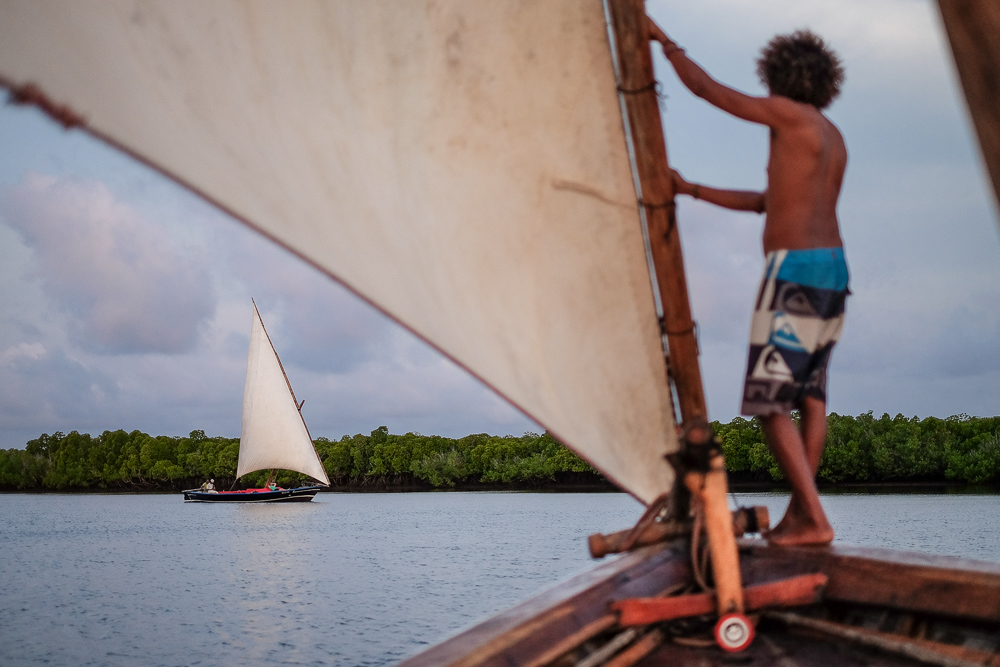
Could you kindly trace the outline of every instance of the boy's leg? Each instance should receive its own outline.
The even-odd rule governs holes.
[[[825,401],[809,396],[803,399],[801,405],[799,429],[805,450],[806,457],[814,477],[818,471],[825,445],[827,426],[827,418]]]
[[[822,508],[815,483],[815,469],[800,432],[788,414],[772,414],[761,418],[766,439],[770,449],[781,467],[792,489],[791,498],[784,519],[765,536],[771,544],[781,545],[827,544],[834,538],[834,534]],[[808,425],[811,434],[815,429],[815,414],[811,414]],[[819,454],[823,451],[820,445]]]

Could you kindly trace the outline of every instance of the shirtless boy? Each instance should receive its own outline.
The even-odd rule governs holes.
[[[728,208],[766,214],[763,235],[765,270],[752,318],[749,357],[741,413],[760,418],[769,448],[781,466],[793,492],[784,518],[764,537],[779,545],[814,545],[831,543],[834,533],[820,503],[815,480],[826,439],[826,375],[830,354],[842,328],[848,279],[836,209],[848,155],[841,132],[821,112],[838,94],[844,75],[837,56],[808,30],[774,38],[762,51],[757,72],[771,94],[765,97],[749,96],[715,81],[655,24],[649,20],[650,38],[661,43],[664,53],[684,85],[696,95],[733,116],[770,127],[770,151],[766,192],[724,190],[687,182],[675,171],[673,175],[676,192]],[[790,415],[794,409],[801,411],[798,428]]]

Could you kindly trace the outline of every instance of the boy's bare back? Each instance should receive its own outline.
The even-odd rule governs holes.
[[[847,150],[841,133],[816,107],[780,97],[770,97],[771,106],[783,107],[771,123],[770,155],[768,166],[768,189],[765,195],[766,218],[763,234],[763,248],[765,253],[780,249],[804,249],[842,246],[836,209],[847,162]]]
[[[762,241],[765,253],[780,249],[792,250],[842,246],[836,210],[847,161],[846,145],[840,132],[824,115],[818,106],[773,93],[764,97],[750,96],[722,84],[715,80],[693,61],[653,22],[648,21],[650,37],[662,43],[665,53],[681,80],[692,92],[720,109],[745,120],[768,126],[770,130],[770,156],[768,166],[768,187],[761,202],[750,193],[704,188],[709,200],[726,207],[767,213]]]

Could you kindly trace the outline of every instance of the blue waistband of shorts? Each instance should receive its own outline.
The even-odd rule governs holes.
[[[842,247],[788,250],[779,265],[775,266],[775,254],[780,251],[769,253],[766,261],[768,268],[767,272],[770,277],[777,270],[776,279],[816,288],[841,291],[847,289],[849,281],[849,273]]]

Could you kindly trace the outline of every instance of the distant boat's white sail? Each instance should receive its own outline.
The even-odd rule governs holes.
[[[376,0],[164,0],[0,0],[0,82],[15,88],[33,82],[57,105],[66,104],[87,120],[85,126],[181,181],[338,279],[476,374],[638,498],[647,502],[670,488],[673,473],[662,457],[677,446],[665,369],[601,0],[391,2]]]
[[[303,473],[329,486],[329,481],[312,441],[278,357],[265,330],[259,314],[254,303],[243,407],[237,478],[260,469],[284,469]]]

